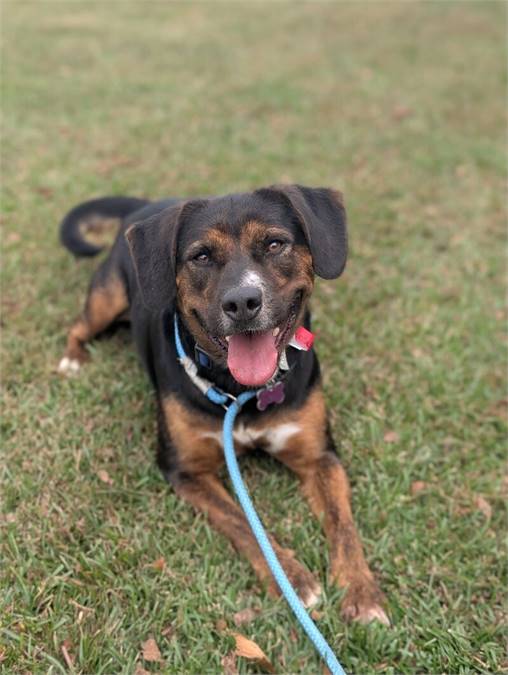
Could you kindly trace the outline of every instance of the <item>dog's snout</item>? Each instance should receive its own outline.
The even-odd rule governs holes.
[[[225,314],[230,318],[236,321],[246,321],[251,320],[256,317],[260,310],[262,305],[262,292],[258,287],[252,286],[243,286],[231,289],[224,294],[222,302],[222,308]]]

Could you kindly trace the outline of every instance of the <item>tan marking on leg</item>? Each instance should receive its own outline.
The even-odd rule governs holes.
[[[232,543],[251,563],[259,579],[267,583],[269,592],[276,595],[278,590],[243,512],[221,483],[215,472],[223,463],[223,452],[220,442],[214,436],[222,429],[222,420],[189,409],[175,397],[171,396],[162,402],[162,409],[171,441],[177,452],[178,471],[186,478],[176,478],[174,482],[176,492],[200,511],[206,513],[212,525],[223,534],[229,538]],[[296,560],[292,550],[281,547],[273,538],[269,538],[281,563],[304,603],[309,606],[317,600],[321,589],[311,573]],[[237,453],[245,452],[245,447],[236,442]]]
[[[87,360],[88,354],[85,347],[86,343],[109,326],[128,309],[128,301],[124,284],[117,278],[112,278],[106,284],[92,288],[87,299],[84,312],[75,322],[69,331],[65,355],[60,364],[59,369],[62,373],[68,370],[78,370],[80,364]],[[77,364],[77,368],[71,366],[67,364]]]
[[[316,516],[322,519],[330,550],[330,577],[346,592],[342,605],[343,617],[366,623],[374,618],[389,625],[389,619],[382,608],[383,598],[365,559],[362,545],[354,523],[350,501],[350,487],[345,471],[334,453],[326,450],[326,413],[324,400],[321,390],[316,390],[296,415],[302,432],[291,437],[283,451],[277,453],[276,457],[297,473],[301,482],[302,491]]]
[[[246,519],[242,511],[221,483],[218,477],[212,474],[199,474],[176,483],[175,491],[198,510],[205,513],[213,526],[230,540],[237,550],[249,560],[258,578],[268,586],[268,591],[274,595],[278,595],[279,591]],[[282,547],[270,536],[270,541],[282,565],[303,603],[308,607],[316,602],[321,590],[311,573],[296,560],[292,551]]]
[[[224,462],[222,449],[220,443],[212,434],[220,433],[222,426],[221,420],[212,416],[190,410],[174,396],[170,396],[161,403],[166,425],[169,431],[172,442],[178,450],[178,461],[181,471],[191,474],[209,473],[217,471]],[[206,438],[205,434],[212,435]]]

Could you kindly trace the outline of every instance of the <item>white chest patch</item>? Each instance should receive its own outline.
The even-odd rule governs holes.
[[[239,443],[247,447],[254,447],[259,444],[263,446],[266,451],[272,454],[276,454],[285,449],[288,439],[299,433],[301,429],[299,425],[295,423],[286,423],[267,429],[259,430],[240,424],[234,429],[234,440]],[[211,432],[203,434],[203,438],[214,438],[222,447],[222,432]]]

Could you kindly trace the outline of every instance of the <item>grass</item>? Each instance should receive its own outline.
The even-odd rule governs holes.
[[[69,323],[78,310],[95,261],[75,261],[57,245],[57,223],[67,209],[83,199],[106,193],[158,196],[221,193],[283,181],[339,187],[347,194],[352,254],[343,279],[319,284],[313,308],[334,430],[353,485],[354,510],[370,561],[388,597],[393,628],[348,626],[340,620],[338,592],[326,585],[319,624],[350,673],[444,673],[499,672],[506,668],[503,620],[506,598],[506,414],[504,270],[505,232],[504,72],[505,4],[493,2],[385,3],[7,3],[3,5],[3,363],[0,668],[6,673],[75,673],[222,672],[221,659],[231,651],[235,612],[251,606],[260,614],[239,629],[263,648],[279,672],[321,672],[321,665],[281,601],[273,601],[259,587],[248,564],[165,486],[154,464],[154,408],[148,384],[125,332],[93,344],[91,362],[78,379],[64,380],[55,373]],[[295,479],[272,459],[250,458],[242,468],[267,527],[325,581],[327,562],[324,538],[299,495]],[[153,635],[164,662],[143,661],[140,645]],[[255,664],[238,659],[240,673],[255,672]],[[66,664],[62,644],[75,665]]]

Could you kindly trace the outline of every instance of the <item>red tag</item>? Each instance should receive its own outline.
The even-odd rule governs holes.
[[[303,327],[299,327],[296,331],[294,336],[296,340],[306,352],[312,347],[315,338],[314,334]]]

